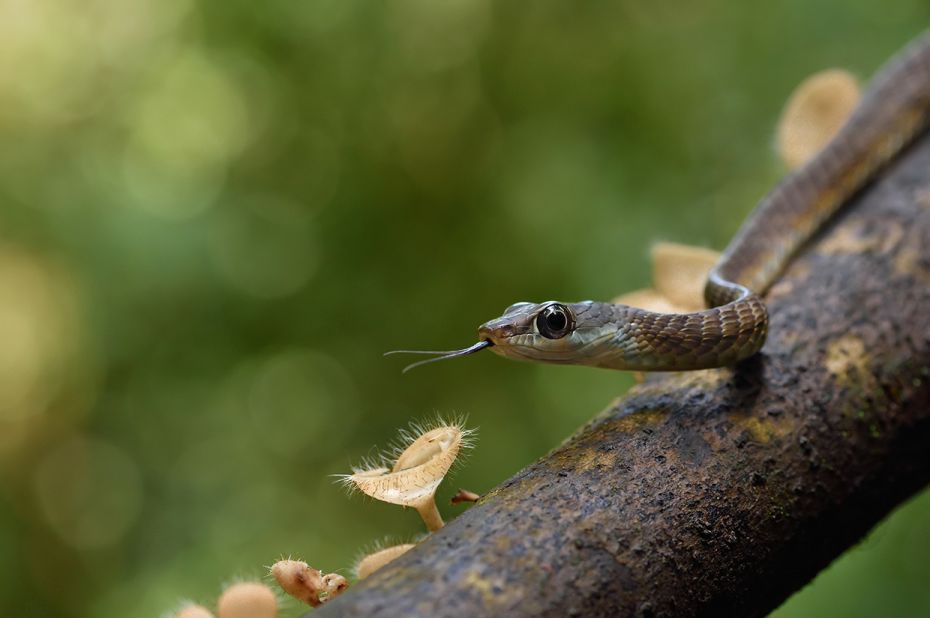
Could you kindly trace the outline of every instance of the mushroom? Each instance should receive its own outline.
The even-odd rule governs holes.
[[[201,605],[191,603],[184,606],[180,611],[175,614],[175,618],[214,618],[212,613],[205,607]]]
[[[385,547],[377,550],[370,553],[357,562],[354,570],[357,579],[361,580],[367,577],[380,568],[404,554],[416,545],[412,543],[406,543]]]
[[[796,169],[814,157],[836,134],[854,110],[861,96],[860,87],[857,78],[845,70],[831,69],[816,73],[803,81],[793,92],[786,105],[779,122],[777,134],[777,147],[779,155],[790,169]]]
[[[450,500],[450,504],[455,505],[465,503],[473,503],[478,501],[481,496],[474,492],[461,488],[458,491]]]
[[[347,588],[349,584],[345,577],[336,573],[331,573],[323,575],[321,571],[310,567],[306,562],[295,560],[287,559],[278,561],[270,568],[270,572],[285,592],[311,606],[316,607],[337,596]]]
[[[435,492],[462,449],[471,446],[472,430],[465,429],[461,423],[446,423],[440,420],[432,426],[422,427],[414,425],[411,432],[401,431],[402,443],[394,463],[354,470],[352,474],[340,478],[347,487],[356,489],[378,500],[416,509],[430,531],[435,531],[441,528],[444,524],[435,502]]]
[[[349,585],[348,580],[340,574],[334,573],[330,573],[323,576],[323,591],[324,595],[321,600],[324,602],[329,601],[337,596],[347,589]]]
[[[272,565],[270,572],[275,579],[286,593],[314,607],[318,606],[322,603],[320,596],[324,589],[323,578],[321,571],[311,568],[306,562],[288,559],[280,560]]]
[[[277,611],[277,601],[274,593],[269,587],[257,582],[240,582],[228,587],[219,598],[217,604],[217,618],[275,618]]]

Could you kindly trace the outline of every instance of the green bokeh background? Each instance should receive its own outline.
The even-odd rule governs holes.
[[[632,384],[627,373],[513,363],[485,354],[400,375],[403,361],[380,353],[396,347],[447,348],[472,343],[476,326],[516,300],[605,298],[649,284],[648,247],[658,239],[722,248],[757,199],[783,172],[770,147],[779,109],[794,86],[814,70],[841,65],[865,76],[930,22],[930,7],[924,0],[788,2],[493,2],[489,0],[326,0],[247,2],[240,0],[0,0],[0,352],[0,616],[152,616],[171,611],[185,597],[211,604],[225,582],[258,575],[280,555],[299,555],[324,570],[346,569],[361,551],[383,537],[412,538],[422,528],[413,512],[345,495],[331,480],[389,441],[408,421],[462,413],[480,436],[467,464],[441,490],[443,504],[458,485],[485,492],[551,448]],[[776,613],[780,616],[930,615],[930,493],[906,504]],[[283,616],[301,612],[289,602]]]

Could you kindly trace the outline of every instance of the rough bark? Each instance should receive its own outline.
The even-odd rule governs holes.
[[[614,404],[560,447],[508,480],[431,538],[321,609],[324,616],[756,616],[766,614],[863,535],[887,513],[930,479],[930,137],[924,137],[863,193],[796,259],[767,297],[772,321],[764,353],[736,368],[654,376]]]

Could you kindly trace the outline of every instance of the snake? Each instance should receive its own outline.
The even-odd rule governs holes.
[[[685,371],[734,365],[760,352],[766,340],[769,321],[764,295],[803,246],[893,159],[908,147],[930,125],[930,31],[926,32],[886,63],[874,77],[849,118],[825,147],[805,164],[785,177],[754,208],[707,277],[704,293],[707,309],[683,313],[659,313],[621,304],[586,300],[572,303],[557,301],[512,303],[501,316],[479,325],[477,343],[464,349],[440,351],[398,350],[394,352],[433,354],[437,356],[408,366],[405,370],[430,362],[467,355],[487,348],[510,359],[638,371]]]

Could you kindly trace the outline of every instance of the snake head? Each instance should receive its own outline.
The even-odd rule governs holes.
[[[466,348],[446,351],[394,350],[385,354],[405,353],[433,355],[433,358],[408,365],[404,371],[432,362],[469,355],[484,349],[489,349],[502,356],[513,359],[562,364],[586,365],[627,369],[625,350],[638,351],[641,346],[629,337],[630,328],[625,313],[629,307],[589,301],[574,303],[548,301],[543,303],[520,302],[510,306],[503,315],[480,326],[478,342]]]
[[[502,316],[482,324],[479,328],[479,340],[491,342],[490,349],[499,355],[520,360],[532,360],[558,363],[571,361],[577,349],[585,343],[582,332],[577,329],[578,314],[583,314],[588,303],[564,303],[556,301],[548,301],[543,303],[520,302],[509,306]]]

